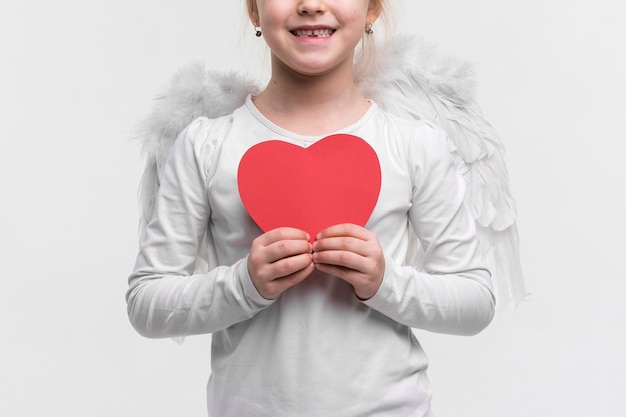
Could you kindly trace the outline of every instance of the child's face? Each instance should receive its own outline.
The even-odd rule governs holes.
[[[258,0],[251,6],[251,20],[260,26],[275,61],[300,74],[311,75],[323,74],[344,65],[351,66],[355,48],[362,37],[366,23],[374,22],[380,13],[380,0],[373,1],[367,0]]]

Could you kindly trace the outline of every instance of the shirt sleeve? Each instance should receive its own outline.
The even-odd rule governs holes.
[[[425,135],[423,129],[419,129],[420,134],[408,141],[409,171],[413,177],[412,202],[409,212],[410,222],[424,250],[424,266],[423,271],[411,266],[402,265],[386,254],[386,271],[378,293],[364,303],[406,326],[442,333],[465,335],[475,334],[484,329],[492,320],[495,309],[491,278],[480,243],[477,237],[475,221],[464,203],[465,184],[452,159],[445,134],[438,129],[427,126]]]
[[[129,287],[126,296],[130,321],[138,332],[147,337],[175,337],[215,332],[250,318],[272,303],[259,295],[248,274],[246,259],[241,259],[233,265],[217,267],[205,274],[193,274],[200,245],[209,224],[210,212],[207,191],[207,166],[215,147],[215,137],[218,133],[209,119],[197,119],[180,134],[174,145],[160,178],[160,184],[153,216],[142,238],[134,270],[129,279]]]

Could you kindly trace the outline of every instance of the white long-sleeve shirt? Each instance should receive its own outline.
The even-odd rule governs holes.
[[[243,207],[236,182],[239,160],[250,147],[262,141],[278,139],[306,147],[322,137],[303,136],[282,129],[263,117],[250,99],[231,115],[213,120],[198,118],[180,135],[163,170],[154,215],[143,236],[127,296],[129,317],[138,332],[148,337],[170,337],[212,333],[212,371],[208,389],[208,407],[210,416],[353,416],[430,416],[430,388],[426,375],[427,359],[410,327],[465,336],[479,332],[491,321],[495,309],[491,281],[475,231],[475,222],[463,203],[465,185],[452,160],[445,134],[428,123],[395,119],[373,104],[358,122],[338,132],[362,137],[377,152],[383,181],[378,202],[365,228],[377,234],[385,255],[386,269],[381,287],[374,297],[360,302],[348,283],[316,271],[304,281],[286,291],[276,300],[266,300],[258,293],[248,273],[246,259],[252,240],[262,233]],[[416,232],[424,252],[423,270],[405,264],[411,227]],[[194,263],[205,238],[207,256],[215,266],[208,273],[194,274]]]

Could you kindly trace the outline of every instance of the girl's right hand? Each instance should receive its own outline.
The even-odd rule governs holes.
[[[275,229],[265,233],[254,240],[251,246],[247,262],[249,274],[259,294],[266,299],[276,299],[289,288],[301,282],[313,272],[315,268],[312,259],[312,246],[310,242],[310,237],[305,231],[284,227]]]

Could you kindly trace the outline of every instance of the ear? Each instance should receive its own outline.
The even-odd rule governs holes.
[[[256,0],[247,0],[247,9],[249,17],[251,21],[255,26],[259,26],[259,15]]]
[[[367,22],[374,23],[372,22],[376,21],[382,12],[383,5],[382,4],[384,0],[369,0],[369,2],[367,14]]]

